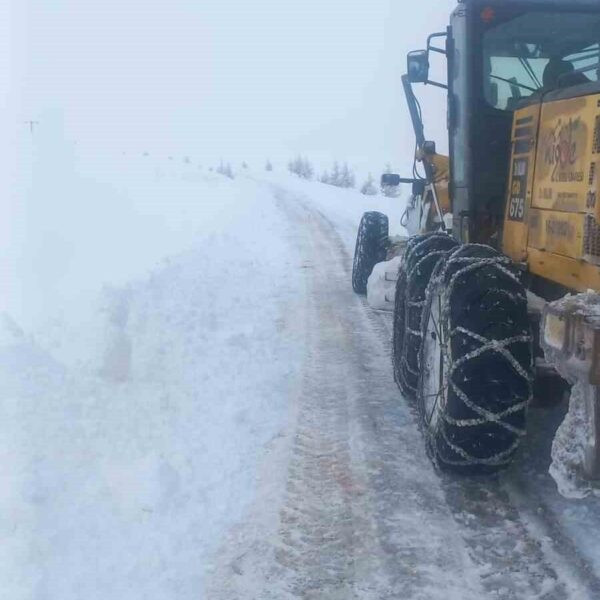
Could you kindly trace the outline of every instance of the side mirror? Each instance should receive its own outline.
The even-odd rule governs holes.
[[[398,174],[394,174],[386,173],[381,176],[381,186],[386,187],[388,186],[393,187],[400,185],[401,179]]]
[[[435,141],[425,141],[422,146],[422,151],[424,155],[428,156],[432,156],[436,154],[436,145]]]
[[[429,59],[427,50],[410,51],[407,57],[407,70],[408,78],[411,83],[424,83],[428,81],[429,71]]]
[[[424,189],[424,180],[420,179],[408,178],[404,178],[397,174],[386,173],[381,176],[381,186],[386,187],[386,186],[393,187],[399,186],[401,184],[409,184],[413,186],[413,192],[416,185],[419,190],[423,187]]]

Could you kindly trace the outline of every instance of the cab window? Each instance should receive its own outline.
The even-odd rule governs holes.
[[[528,12],[496,25],[492,24],[483,37],[483,77],[484,97],[489,104],[500,110],[514,110],[521,99],[543,91],[598,80],[598,65],[600,61],[600,16],[580,13]]]

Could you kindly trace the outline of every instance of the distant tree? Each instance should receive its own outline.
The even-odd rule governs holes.
[[[269,171],[273,171],[273,166],[269,159],[267,159],[265,166],[265,170],[271,172]]]
[[[168,160],[172,161],[174,159],[172,158],[174,157],[170,156],[169,155]]]
[[[243,161],[241,166],[242,166],[243,169],[248,169],[248,163],[245,161]]]
[[[400,186],[395,186],[381,185],[381,190],[384,196],[389,197],[395,198],[400,196]],[[387,175],[393,173],[392,167],[390,163],[387,163],[384,171]]]
[[[220,174],[231,179],[234,179],[234,175],[230,163],[225,163],[221,160],[219,167],[217,167],[216,171]]]
[[[314,175],[314,170],[312,164],[307,160],[309,159],[304,159],[302,171],[302,176],[303,178],[311,181]]]
[[[288,170],[292,173],[304,179],[311,180],[314,175],[314,170],[311,164],[308,159],[299,155],[294,159],[289,161],[288,166]]]
[[[345,188],[355,188],[355,176],[351,169],[349,168],[347,163],[344,163],[341,171],[340,178],[339,186]]]
[[[338,161],[335,161],[328,182],[330,185],[339,186],[339,185],[341,178],[341,172],[340,167]]]
[[[341,167],[338,161],[335,161],[330,174],[326,171],[322,174],[320,181],[337,187],[348,188],[354,188],[356,183],[355,179],[355,175],[346,162]]]
[[[191,162],[191,160],[189,156],[185,156],[187,157],[184,157],[184,163],[186,164],[190,164]]]
[[[370,196],[379,194],[377,188],[375,184],[375,180],[370,172],[367,179],[363,184],[360,190],[361,194]]]
[[[147,157],[148,155],[149,157],[149,154],[146,150],[143,154],[143,156]]]

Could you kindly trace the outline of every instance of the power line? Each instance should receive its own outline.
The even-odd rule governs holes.
[[[25,121],[24,123],[29,125],[30,127],[30,131],[33,135],[34,130],[34,126],[39,124],[39,121],[29,120],[30,121]]]

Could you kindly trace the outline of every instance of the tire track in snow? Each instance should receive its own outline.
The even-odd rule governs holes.
[[[482,587],[494,598],[516,599],[525,597],[561,600],[565,598],[598,598],[599,581],[573,551],[572,544],[549,544],[548,532],[556,531],[556,526],[550,523],[534,526],[528,510],[523,517],[523,503],[518,507],[513,500],[516,494],[513,484],[506,484],[505,478],[458,478],[443,474],[438,474],[446,502],[459,529],[470,556],[479,571]],[[363,299],[366,316],[373,330],[378,331],[380,340],[385,340],[391,345],[391,321],[388,314],[371,310]],[[382,410],[382,422],[388,423],[391,413],[387,399],[380,403],[382,396],[374,393],[371,397],[371,411]],[[395,479],[402,478],[403,465],[398,461],[397,468],[393,470],[382,489],[382,495],[395,486]],[[391,445],[398,444],[393,429],[399,431],[406,426],[406,422],[396,422],[389,433],[394,440]],[[331,237],[337,237],[334,224],[316,210],[323,217]],[[351,265],[351,259],[343,245],[338,243],[340,254],[345,255],[345,265]],[[375,451],[382,446],[384,438],[378,436],[369,447]],[[536,507],[540,505],[540,499],[535,496],[529,499]],[[413,411],[414,420],[413,431],[417,430],[418,415]],[[390,364],[390,358],[386,355],[384,364]],[[420,438],[417,442],[419,448],[424,444]],[[563,552],[557,552],[557,548],[562,546]],[[384,527],[383,536],[389,531]]]
[[[373,403],[387,404],[397,392],[388,367],[389,358],[382,348],[380,336],[372,331],[362,304],[349,288],[349,260],[341,240],[335,235],[332,224],[296,198],[288,199],[279,195],[280,207],[293,223],[304,223],[306,235],[299,239],[301,255],[312,263],[307,283],[307,330],[309,354],[304,368],[305,380],[298,400],[300,407],[284,505],[281,511],[277,559],[288,582],[290,596],[306,598],[424,598],[447,598],[450,591],[465,599],[480,597],[478,586],[466,584],[459,575],[470,564],[462,545],[447,524],[451,520],[433,476],[422,478],[421,470],[429,466],[422,451],[411,474],[401,481],[396,475],[392,459],[398,451],[398,429],[382,422],[374,424]],[[404,449],[403,458],[408,458],[413,451],[410,439]],[[378,440],[365,438],[366,424]],[[411,437],[417,437],[410,417]],[[424,513],[429,512],[430,520],[423,524]],[[382,451],[375,454],[369,449],[376,446]]]

